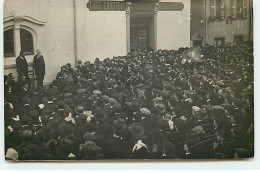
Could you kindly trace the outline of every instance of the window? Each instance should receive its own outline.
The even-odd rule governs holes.
[[[24,51],[25,55],[32,55],[34,51],[33,50],[33,38],[32,34],[28,31],[24,29],[20,29],[20,38],[21,46],[21,50]]]
[[[216,17],[217,19],[221,19],[221,0],[216,0]]]
[[[215,19],[216,15],[216,3],[215,5],[216,1],[214,0],[210,0],[210,14],[212,19]]]
[[[230,0],[231,5],[231,9],[230,13],[231,11],[231,15],[234,19],[236,16],[236,1],[234,0]]]
[[[234,36],[234,42],[240,42],[244,40],[244,39],[243,35],[236,35],[238,36]]]
[[[202,40],[194,40],[193,43],[193,47],[201,47],[202,45]]]
[[[27,30],[23,29],[20,29],[20,38],[15,38],[17,37],[14,32],[14,28],[4,31],[4,57],[10,57],[19,56],[15,54],[20,52],[20,50],[16,50],[16,49],[20,49],[24,51],[25,55],[32,55],[34,54],[33,43],[33,37],[32,33]],[[21,48],[15,48],[15,41],[20,42],[20,44]]]
[[[4,57],[11,57],[15,55],[14,50],[14,31],[13,29],[9,29],[5,31],[4,32]]]
[[[223,20],[225,18],[226,14],[226,1],[224,0],[211,0],[210,3],[211,3],[210,6],[211,4],[211,9],[210,14],[211,12],[211,17],[212,19]]]
[[[244,11],[243,4],[243,0],[237,0],[237,17],[243,17],[244,13],[242,12]]]
[[[225,42],[225,37],[218,37],[217,39],[216,37],[214,43],[220,45],[220,44],[224,44]]]

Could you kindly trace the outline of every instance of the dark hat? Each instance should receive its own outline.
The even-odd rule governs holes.
[[[84,112],[84,106],[82,105],[77,105],[75,108],[75,112],[79,114]]]
[[[10,123],[11,127],[15,130],[20,130],[22,128],[22,124],[21,121],[16,121],[12,120]]]
[[[116,130],[123,130],[127,128],[127,126],[125,124],[125,120],[121,118],[116,119],[118,120],[114,120],[114,126]]]
[[[65,98],[65,100],[64,101],[69,104],[72,103],[73,103],[73,102],[72,98]]]
[[[158,119],[156,123],[159,130],[166,131],[170,129],[168,121],[165,119]]]
[[[142,138],[142,136],[144,133],[144,128],[141,124],[137,123],[132,123],[129,127],[128,129],[129,131],[134,137],[134,138],[138,139],[136,138]]]
[[[67,98],[72,96],[72,93],[65,93],[64,96],[64,98]]]
[[[102,109],[97,110],[94,114],[95,118],[98,120],[105,120],[107,116],[106,111]]]
[[[25,96],[21,98],[21,102],[24,104],[28,103],[29,99],[29,98]]]
[[[63,108],[65,105],[66,104],[64,100],[59,100],[58,102],[57,100],[57,105],[61,108]]]
[[[161,91],[160,94],[163,98],[168,98],[170,96],[169,92],[165,91]]]
[[[109,103],[113,105],[119,102],[115,101],[117,100],[113,98],[109,98],[108,101]]]
[[[135,98],[134,101],[134,102],[138,102],[141,107],[143,104],[143,100],[139,98]]]
[[[79,94],[81,94],[85,92],[87,90],[85,89],[78,89],[77,92]]]
[[[164,104],[158,104],[158,107],[157,105],[159,112],[159,113],[163,113],[167,110],[166,109]]]
[[[33,136],[33,132],[30,130],[23,130],[21,134],[21,137],[25,138],[29,138]]]
[[[96,94],[92,94],[89,98],[89,100],[93,101],[98,99],[98,96]]]
[[[86,141],[83,146],[84,155],[87,157],[91,158],[95,157],[94,158],[98,155],[100,150],[102,149],[96,145],[97,144],[91,141]]]
[[[116,112],[120,112],[122,110],[122,106],[118,103],[115,103],[113,106],[114,111]]]
[[[134,100],[131,104],[131,108],[135,111],[141,110],[140,109],[141,106],[139,102],[135,101]]]
[[[52,113],[54,111],[52,109],[44,108],[42,112],[44,115],[48,115]]]
[[[95,135],[89,132],[85,132],[87,133],[84,133],[83,137],[84,141],[95,141]]]
[[[25,124],[29,123],[32,119],[31,117],[26,115],[22,115],[21,117],[20,115],[20,119],[23,124]]]
[[[35,109],[33,109],[29,111],[29,115],[32,117],[37,117],[38,115],[38,111]]]
[[[181,119],[175,119],[174,121],[174,125],[177,127],[178,131],[185,131],[186,129],[186,121],[185,121]]]
[[[38,131],[44,135],[44,136],[48,136],[52,134],[53,133],[53,129],[48,125],[44,125],[46,126],[42,126],[44,127]]]
[[[191,131],[193,132],[197,135],[202,134],[204,132],[203,127],[199,126],[194,127]]]
[[[68,136],[72,136],[74,133],[74,127],[72,125],[68,124],[63,124],[60,129],[62,131],[60,131],[62,136],[65,136],[63,137]]]
[[[52,128],[58,128],[60,123],[60,120],[56,119],[51,119],[50,121],[49,119],[48,125]]]
[[[106,95],[103,95],[102,98],[104,101],[108,102],[108,101],[110,97]]]

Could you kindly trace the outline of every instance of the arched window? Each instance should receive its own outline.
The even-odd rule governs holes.
[[[24,29],[20,29],[20,38],[21,46],[21,50],[24,51],[25,55],[32,55],[34,53],[33,48],[33,38],[32,34],[28,31]]]
[[[5,31],[4,32],[4,57],[11,57],[15,55],[14,50],[14,33],[13,29],[9,29]]]
[[[34,53],[34,49],[33,36],[31,32],[25,29],[19,29],[20,33],[20,37],[16,34],[15,33],[13,28],[5,31],[4,32],[4,57],[10,57],[19,56],[14,54],[16,53],[14,52],[20,52],[20,50],[15,50],[21,48],[22,51],[24,51],[25,55],[33,55]],[[19,42],[20,44],[20,48],[16,48],[15,45],[15,41]]]

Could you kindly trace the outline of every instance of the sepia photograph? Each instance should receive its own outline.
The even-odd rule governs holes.
[[[152,161],[231,160],[253,160],[255,148],[254,128],[254,61],[253,0],[51,0],[3,0],[3,35],[4,89],[3,94],[4,106],[4,157],[7,162],[18,161],[71,161],[142,161],[147,160]]]

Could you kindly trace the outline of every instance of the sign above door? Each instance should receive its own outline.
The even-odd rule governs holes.
[[[98,1],[90,0],[86,5],[86,6],[89,10],[90,11],[126,11],[127,6],[127,2],[125,1]],[[146,12],[153,11],[155,7],[155,2],[131,2],[130,9],[131,11],[136,12]],[[157,2],[158,6],[157,10],[160,11],[182,11],[184,8],[184,4],[181,2]]]

